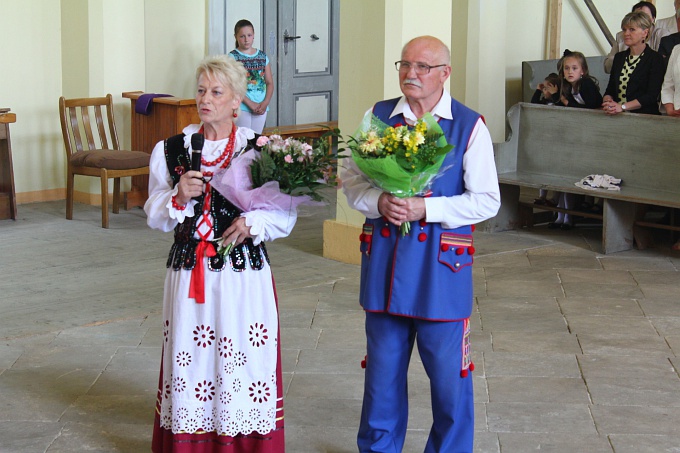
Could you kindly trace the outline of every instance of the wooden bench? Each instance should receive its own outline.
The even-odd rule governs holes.
[[[339,122],[335,121],[330,121],[328,122],[312,123],[292,125],[278,126],[268,127],[263,130],[263,135],[268,135],[277,134],[285,138],[291,137],[298,138],[317,139],[327,132],[329,128],[337,128]]]
[[[633,249],[633,229],[645,204],[680,209],[680,122],[676,118],[628,113],[611,117],[598,110],[589,110],[518,103],[508,113],[510,132],[507,142],[494,144],[495,156],[501,192],[501,208],[497,216],[486,225],[489,231],[498,231],[517,228],[522,225],[520,198],[520,188],[525,187],[588,195],[603,199],[603,213],[589,215],[602,220],[602,238],[604,254]],[[622,179],[621,191],[589,190],[578,187],[574,184],[589,174],[607,174]],[[653,227],[658,225],[637,221],[638,226]],[[658,226],[667,229],[680,229],[676,227]]]
[[[331,129],[335,129],[339,126],[337,121],[328,121],[330,122],[311,123],[292,125],[277,126],[264,128],[262,135],[270,135],[277,134],[284,138],[306,139],[307,142],[311,144],[312,140],[317,140]],[[329,150],[333,150],[333,136],[328,136]]]
[[[543,83],[546,76],[551,73],[557,73],[557,67],[558,59],[545,60],[522,61],[522,101],[526,102],[530,102],[538,84]],[[596,78],[599,84],[601,94],[604,94],[609,80],[609,74],[604,73],[604,66],[605,56],[597,56],[593,57],[586,57],[590,75]]]

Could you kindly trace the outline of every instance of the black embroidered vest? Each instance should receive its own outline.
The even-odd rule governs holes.
[[[204,201],[205,193],[197,199],[194,217],[186,219],[175,227],[174,241],[169,254],[166,266],[171,267],[176,271],[183,269],[190,270],[195,267],[197,258],[196,251],[199,240],[194,238]],[[265,259],[269,264],[269,260],[264,243],[254,246],[252,239],[248,238],[239,246],[233,248],[229,255],[230,266],[235,271],[239,272],[245,270],[247,260],[252,269],[259,270],[263,269]],[[190,170],[191,162],[189,151],[184,148],[184,134],[179,134],[165,140],[165,154],[167,166],[174,186],[178,183],[181,175]],[[218,192],[211,187],[211,197],[210,208],[213,218],[213,230],[215,238],[219,238],[228,227],[242,212]],[[211,271],[222,271],[226,266],[226,259],[220,254],[208,258],[208,266]],[[216,251],[219,247],[215,241],[211,241]]]

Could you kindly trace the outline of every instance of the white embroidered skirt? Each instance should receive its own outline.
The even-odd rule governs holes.
[[[205,275],[205,304],[197,304],[194,299],[188,297],[191,271],[168,269],[165,286],[163,310],[164,334],[161,387],[159,391],[160,426],[175,433],[216,432],[220,435],[234,436],[254,432],[265,434],[275,429],[276,413],[276,383],[278,318],[271,271],[267,262],[259,272],[247,266],[243,272],[235,272],[228,266],[221,272],[209,271],[204,257]]]

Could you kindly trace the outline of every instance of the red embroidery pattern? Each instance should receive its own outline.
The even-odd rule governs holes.
[[[232,340],[226,337],[223,337],[218,340],[218,348],[220,356],[226,358],[232,356],[233,351],[233,347]]]
[[[208,326],[200,325],[202,326],[196,326],[195,330],[193,331],[194,335],[194,339],[197,343],[197,346],[205,348],[210,345],[215,339],[215,332]]]
[[[194,433],[198,431],[199,425],[198,427],[198,422],[195,418],[191,418],[186,421],[185,426],[185,430],[189,433]]]
[[[253,383],[252,383],[248,390],[250,391],[249,395],[255,403],[262,403],[268,401],[271,394],[270,389],[265,382],[258,381]]]
[[[212,382],[205,380],[203,382],[199,382],[195,390],[196,394],[196,398],[201,401],[205,402],[212,399],[215,394],[215,388]]]
[[[213,416],[212,418],[205,415],[205,410],[201,407],[200,410],[203,414],[202,418],[198,419],[202,421],[201,422],[200,426],[202,427],[203,431],[214,431],[215,429],[215,423],[216,417]],[[197,410],[197,415],[198,417],[199,410]]]
[[[246,355],[242,352],[238,351],[234,356],[234,361],[236,366],[242,366],[246,364],[247,363],[247,359]]]
[[[258,419],[256,430],[259,432],[267,432],[271,430],[271,425],[268,420],[260,419],[259,421]]]
[[[464,322],[463,328],[462,353],[462,358],[461,371],[460,376],[463,378],[467,377],[471,371],[474,371],[474,365],[471,359],[470,340],[470,331],[471,333],[469,317],[462,321]]]
[[[167,343],[169,339],[169,320],[166,320],[164,325],[163,330],[164,341]]]
[[[181,420],[184,420],[188,418],[189,414],[187,409],[183,407],[181,408],[179,408],[177,412],[177,418]]]
[[[180,393],[184,391],[186,388],[186,383],[184,379],[185,378],[177,377],[174,380],[174,384],[173,388],[176,393]]]
[[[268,338],[269,338],[267,334],[268,330],[263,326],[265,325],[258,323],[254,323],[256,324],[250,326],[249,334],[250,336],[249,340],[254,347],[258,347],[263,346]]]
[[[181,351],[176,357],[176,361],[179,366],[185,367],[191,364],[192,359],[191,355],[184,351]]]
[[[252,420],[251,420],[248,418],[247,418],[242,421],[242,428],[243,432],[251,432],[253,431],[253,427]]]
[[[223,404],[228,404],[231,402],[232,398],[231,394],[230,393],[226,391],[222,391],[220,394],[220,402]],[[222,420],[225,421],[227,420]]]

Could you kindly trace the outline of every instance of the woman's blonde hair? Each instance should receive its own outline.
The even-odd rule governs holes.
[[[205,57],[201,62],[196,69],[196,83],[198,84],[199,77],[204,74],[208,77],[218,80],[221,84],[230,89],[235,96],[241,99],[245,97],[247,89],[247,71],[241,63],[230,57],[223,55]]]
[[[622,30],[626,25],[633,25],[642,29],[649,30],[653,27],[653,23],[650,17],[645,13],[639,10],[628,13],[625,15],[621,23]]]

